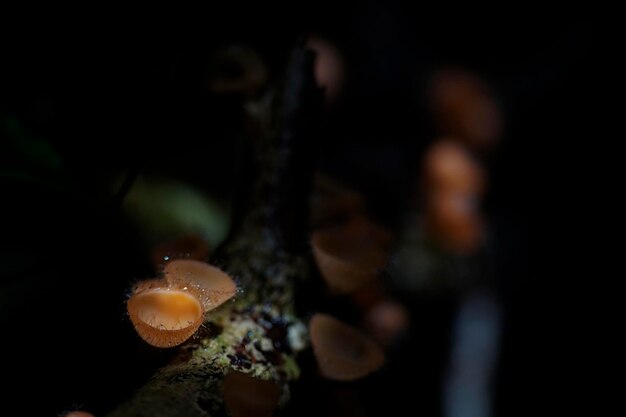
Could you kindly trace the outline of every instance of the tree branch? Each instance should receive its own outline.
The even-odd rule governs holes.
[[[296,353],[307,346],[307,331],[301,320],[296,316],[294,302],[296,284],[308,278],[311,268],[305,255],[309,189],[313,167],[315,130],[323,104],[321,92],[315,87],[312,69],[314,53],[299,47],[294,49],[285,82],[280,133],[272,139],[261,153],[261,171],[257,178],[251,210],[233,234],[217,252],[212,262],[237,279],[241,292],[235,300],[209,313],[198,339],[181,347],[176,361],[158,371],[146,385],[137,392],[133,398],[113,411],[109,416],[192,417],[227,415],[221,391],[222,382],[227,372],[236,371],[276,383],[281,389],[280,404],[284,405],[289,399],[289,382],[298,378],[300,371],[295,358]]]

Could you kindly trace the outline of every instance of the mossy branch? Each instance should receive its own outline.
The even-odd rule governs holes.
[[[320,91],[315,87],[312,70],[314,54],[301,46],[294,50],[286,73],[279,131],[261,152],[259,162],[261,170],[257,177],[251,209],[231,237],[217,252],[212,261],[238,281],[240,292],[235,299],[208,314],[200,336],[193,342],[182,346],[176,360],[156,373],[131,399],[114,410],[109,416],[192,417],[228,415],[221,392],[224,376],[231,371],[239,371],[260,379],[273,381],[281,388],[280,405],[284,405],[289,399],[289,382],[298,378],[300,373],[295,354],[307,346],[307,333],[305,325],[295,314],[294,300],[297,283],[307,279],[311,269],[306,253],[307,203],[313,165],[315,129],[323,102]]]

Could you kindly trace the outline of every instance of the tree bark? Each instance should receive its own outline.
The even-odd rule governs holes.
[[[313,79],[313,53],[301,47],[296,47],[286,73],[277,134],[267,135],[274,138],[262,146],[258,162],[261,168],[254,188],[251,209],[213,258],[212,263],[227,272],[237,280],[240,291],[234,300],[207,314],[203,328],[195,340],[182,346],[176,360],[160,370],[128,401],[109,413],[110,417],[148,416],[153,417],[196,417],[228,415],[222,398],[221,387],[224,376],[234,370],[276,383],[283,390],[279,402],[281,407],[289,400],[289,383],[299,377],[300,372],[295,354],[306,347],[308,332],[302,320],[296,315],[294,301],[297,284],[307,280],[312,270],[308,256],[307,219],[308,198],[315,151],[316,128],[323,104],[323,98]]]

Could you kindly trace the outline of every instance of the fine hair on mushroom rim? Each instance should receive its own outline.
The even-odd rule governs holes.
[[[203,262],[189,259],[180,259],[169,262],[165,267],[163,271],[165,279],[170,285],[178,286],[186,289],[192,288],[197,292],[201,302],[206,312],[216,308],[234,296],[237,291],[237,286],[233,279],[226,273],[220,269]]]
[[[141,288],[132,295],[127,302],[128,312],[132,323],[139,335],[148,343],[157,347],[171,347],[181,344],[194,334],[203,322],[204,311],[198,297],[191,292],[167,286],[157,287],[153,284],[147,287]]]

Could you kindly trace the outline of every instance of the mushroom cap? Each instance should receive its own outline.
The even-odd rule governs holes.
[[[157,347],[171,347],[181,344],[195,333],[203,322],[203,312],[201,303],[193,293],[170,287],[161,287],[155,286],[155,280],[150,283],[138,288],[126,303],[131,321],[139,335],[148,343]]]
[[[90,413],[82,411],[72,411],[66,414],[65,413],[65,417],[94,417],[94,415]]]
[[[307,47],[316,53],[314,68],[314,74],[317,85],[324,88],[327,101],[332,101],[338,96],[341,91],[344,79],[344,60],[341,53],[335,45],[330,41],[318,36],[310,36],[307,42]]]
[[[361,378],[381,368],[385,361],[385,355],[381,348],[372,340],[354,328],[326,314],[316,313],[310,321],[310,333],[313,349],[321,375],[329,379],[341,381],[348,381]]]
[[[164,268],[164,274],[165,278],[170,285],[181,286],[184,288],[192,288],[197,292],[202,304],[204,310],[209,311],[216,308],[231,298],[236,294],[237,288],[236,284],[230,276],[223,271],[217,268],[200,261],[185,259],[170,261]]]
[[[456,70],[444,70],[438,72],[433,78],[431,84],[431,104],[435,117],[444,133],[456,136],[467,145],[478,150],[488,149],[498,140],[502,130],[502,116],[498,105],[491,91],[483,81],[474,75],[467,72]]]
[[[339,293],[349,293],[375,279],[386,263],[387,257],[386,252],[376,240],[370,235],[368,231],[360,226],[347,225],[343,227],[329,228],[313,232],[311,243],[315,260],[323,278],[333,290]]]
[[[482,219],[476,206],[476,199],[469,195],[450,191],[433,192],[427,197],[425,213],[425,227],[429,235],[446,249],[462,253],[468,253],[477,249],[482,242],[484,231]]]
[[[269,381],[251,377],[250,375],[239,372],[231,372],[225,376],[222,386],[224,400],[229,411],[233,417],[268,417],[272,415],[274,410],[278,404],[281,392],[280,388],[275,384]]]
[[[152,251],[152,264],[156,270],[171,260],[180,259],[190,259],[202,261],[208,259],[210,252],[210,248],[208,244],[204,239],[197,235],[190,234],[171,240],[163,242],[156,246]]]
[[[384,346],[390,346],[397,340],[398,336],[407,331],[409,324],[409,314],[405,307],[397,301],[387,299],[374,305],[367,313],[365,317],[365,326],[374,339]]]
[[[460,145],[448,138],[442,138],[432,145],[425,156],[424,165],[425,188],[427,192],[430,191],[449,190],[479,195],[483,193],[486,181],[484,171],[466,150]]]

